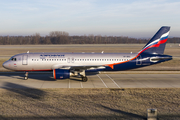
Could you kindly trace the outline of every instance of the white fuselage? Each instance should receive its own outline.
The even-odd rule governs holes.
[[[77,66],[91,66],[95,65],[104,66],[108,64],[120,63],[121,62],[127,61],[135,57],[138,54],[132,54],[108,53],[21,53],[23,54],[18,54],[14,56],[8,61],[4,64],[5,68],[18,71],[43,71],[56,69],[64,67]],[[16,58],[16,60],[11,60],[12,58]]]

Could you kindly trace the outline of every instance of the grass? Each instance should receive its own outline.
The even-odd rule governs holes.
[[[146,89],[8,89],[0,91],[0,118],[9,119],[13,118],[16,119],[38,119],[42,118],[51,119],[116,119],[120,118],[129,119],[146,119],[146,110],[149,108],[157,108],[158,112],[158,116],[159,120],[170,119],[176,119],[180,117],[180,89],[152,89],[148,88]]]

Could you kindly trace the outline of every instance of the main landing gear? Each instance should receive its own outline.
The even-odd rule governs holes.
[[[83,82],[87,82],[88,78],[86,77],[85,70],[82,70],[79,74],[81,75],[82,81]]]
[[[28,80],[28,72],[25,72],[24,80]]]
[[[88,78],[85,76],[83,76],[81,77],[83,82],[87,82]]]
[[[77,70],[75,71],[71,71],[72,75],[70,76],[77,76],[82,78],[82,82],[87,82],[88,78],[86,77],[85,70]]]

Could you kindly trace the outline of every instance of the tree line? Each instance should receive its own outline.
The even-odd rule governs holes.
[[[74,36],[69,36],[69,33],[62,31],[53,31],[48,34],[50,35],[44,36],[40,36],[39,32],[35,34],[30,36],[0,36],[0,45],[23,45],[28,44],[26,45],[37,44],[129,44],[136,44],[147,43],[149,39],[144,39],[127,37],[123,36],[105,36],[97,35],[95,36],[91,34],[92,35]],[[168,38],[168,43],[180,43],[180,37],[174,37],[172,38]]]

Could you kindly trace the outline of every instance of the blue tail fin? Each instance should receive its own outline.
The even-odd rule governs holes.
[[[163,54],[164,52],[164,51],[166,44],[167,39],[169,34],[170,28],[171,27],[165,26],[164,26],[159,29],[159,30],[152,38],[143,48],[139,53],[139,54],[143,53],[154,54]]]

